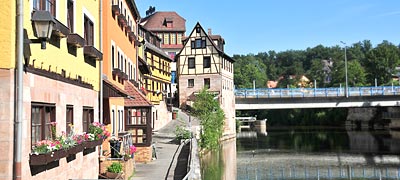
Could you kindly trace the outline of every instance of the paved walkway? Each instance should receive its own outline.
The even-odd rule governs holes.
[[[135,174],[132,180],[153,180],[174,179],[174,177],[181,177],[183,174],[173,174],[176,173],[184,173],[176,169],[176,162],[172,163],[181,153],[181,149],[185,149],[185,146],[181,146],[176,142],[174,141],[175,135],[174,133],[176,126],[180,125],[183,126],[189,126],[189,117],[185,114],[179,110],[178,116],[176,120],[172,120],[171,122],[161,129],[153,134],[153,142],[155,145],[157,158],[151,162],[147,163],[137,163],[136,166]]]

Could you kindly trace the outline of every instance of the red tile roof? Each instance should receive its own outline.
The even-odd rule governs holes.
[[[125,101],[125,106],[132,107],[148,107],[153,106],[142,93],[140,93],[138,89],[130,82],[129,81],[125,81],[125,90],[129,93],[127,94],[133,98],[126,98]]]
[[[181,31],[185,32],[186,30],[186,20],[179,15],[175,12],[155,12],[155,13],[148,16],[144,18],[142,18],[141,23],[143,27],[150,31],[177,31]],[[173,27],[166,27],[165,25],[165,21],[173,21]]]
[[[114,84],[110,81],[106,79],[103,79],[104,82],[106,86],[110,87],[114,92],[116,92],[122,96],[127,96],[128,94],[128,92],[120,88]]]

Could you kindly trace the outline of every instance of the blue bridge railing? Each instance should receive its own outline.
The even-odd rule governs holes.
[[[243,89],[235,89],[235,94],[236,98],[293,98],[316,97],[335,97],[346,96],[345,88],[341,87],[334,87],[332,88],[273,88],[275,89],[269,88],[259,88],[253,89],[249,88]],[[348,87],[348,97],[363,96],[381,96],[396,95],[400,95],[400,86],[380,86],[376,87]]]

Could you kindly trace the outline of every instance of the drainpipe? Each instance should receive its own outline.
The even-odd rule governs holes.
[[[24,17],[23,10],[23,0],[17,0],[16,5],[16,45],[17,52],[16,53],[17,69],[16,74],[17,72],[17,78],[16,87],[17,91],[16,96],[17,101],[15,114],[14,115],[15,119],[14,126],[14,151],[13,156],[14,154],[13,171],[13,179],[17,180],[21,180],[21,166],[22,144],[22,126],[23,104],[23,15]]]
[[[103,62],[104,58],[103,56],[103,60],[100,61],[99,70],[100,81],[99,84],[99,120],[102,125],[103,123],[103,85],[102,80],[103,82]],[[103,38],[102,35],[103,34],[102,29],[103,31],[102,24],[103,19],[102,16],[102,2],[104,1],[99,1],[99,48],[101,52],[103,52],[102,39]],[[102,156],[102,146],[100,146],[100,156]]]

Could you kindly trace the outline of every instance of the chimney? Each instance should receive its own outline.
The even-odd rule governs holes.
[[[210,28],[208,28],[208,35],[212,35],[212,29]]]

